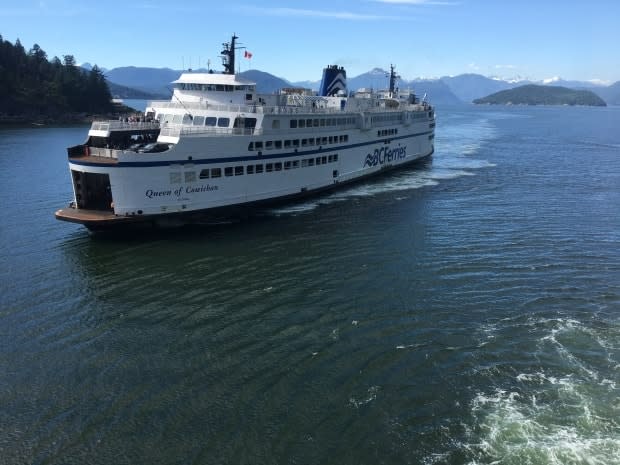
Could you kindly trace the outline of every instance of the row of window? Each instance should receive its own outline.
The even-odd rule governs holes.
[[[414,113],[413,114],[413,119],[422,119],[427,117],[427,116],[426,112],[422,113],[418,112]],[[428,117],[431,117],[431,112],[429,112]]]
[[[181,124],[197,126],[229,127],[230,123],[230,118],[222,118],[199,116],[201,115],[192,116],[188,114],[159,114],[157,118],[163,123]],[[356,118],[336,118],[332,119],[325,119],[291,120],[291,128],[315,127],[348,124],[354,124]],[[234,127],[239,127],[252,128],[256,126],[256,118],[236,118]],[[279,120],[273,120],[272,125],[272,129],[279,129]]]
[[[181,90],[204,91],[224,91],[228,92],[239,91],[246,91],[255,92],[255,85],[235,85],[213,84],[181,83],[177,84],[177,88]]]
[[[377,136],[380,137],[395,135],[399,134],[398,133],[398,129],[394,128],[392,129],[378,130],[377,132]]]
[[[339,118],[325,118],[303,119],[290,119],[290,128],[305,128],[337,126],[352,125],[356,123],[356,117],[343,117]]]
[[[248,151],[257,151],[279,149],[287,149],[303,147],[318,146],[340,143],[347,143],[349,139],[348,135],[329,136],[313,138],[294,139],[290,140],[262,141],[250,142],[248,146]]]
[[[383,122],[392,122],[401,121],[402,119],[402,112],[397,112],[399,113],[372,116],[372,123]]]
[[[218,168],[209,168],[201,170],[199,174],[199,179],[219,178],[223,176],[227,177],[244,175],[259,174],[266,172],[270,172],[310,167],[337,162],[338,160],[338,154],[305,159],[261,164],[240,165],[232,167]],[[182,177],[180,172],[170,172],[170,182],[173,184],[181,183]],[[187,170],[184,174],[187,183],[196,181],[196,172]]]
[[[159,114],[157,118],[162,123],[183,124],[197,126],[226,127],[230,127],[230,118],[224,117],[219,118],[213,117],[207,117],[198,115],[194,116],[187,114]],[[355,124],[355,118],[349,117],[347,118],[319,118],[303,120],[290,119],[290,128],[307,128],[331,126],[340,126],[350,124]],[[401,121],[402,114],[372,116],[372,123],[385,122]],[[254,128],[256,125],[256,118],[236,118],[234,127]],[[272,125],[272,129],[279,129],[279,120],[273,120]],[[414,118],[423,117],[426,115],[414,114]]]
[[[230,118],[226,117],[207,117],[200,115],[192,116],[188,114],[161,114],[157,117],[161,122],[166,123],[181,124],[197,126],[228,128],[230,125]],[[235,118],[233,128],[251,129],[256,127],[257,118],[250,118],[239,117]]]
[[[193,117],[188,114],[159,114],[158,119],[163,123],[181,124],[197,126],[206,126],[227,128],[230,124],[230,118],[225,117],[215,118],[217,117],[194,116]]]

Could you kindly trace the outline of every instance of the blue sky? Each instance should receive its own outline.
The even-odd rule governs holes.
[[[518,1],[482,0],[288,0],[227,0],[223,1],[189,0],[164,1],[156,0],[38,0],[1,0],[0,5],[0,32],[5,40],[14,42],[18,37],[27,50],[36,42],[52,57],[73,54],[78,62],[89,62],[107,68],[132,65],[175,68],[205,66],[208,59],[216,69],[221,69],[220,46],[234,31],[253,56],[252,60],[238,60],[242,71],[253,67],[293,81],[320,79],[322,68],[328,64],[343,64],[351,77],[377,67],[387,68],[393,62],[403,78],[434,77],[472,72],[490,76],[539,80],[559,76],[565,79],[620,81],[620,0],[522,0]]]

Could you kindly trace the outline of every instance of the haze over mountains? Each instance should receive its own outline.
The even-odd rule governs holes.
[[[510,89],[527,84],[534,84],[560,86],[578,90],[585,89],[590,90],[599,96],[609,105],[620,105],[620,81],[608,86],[585,81],[568,81],[557,78],[536,82],[524,80],[504,80],[486,77],[478,74],[462,74],[457,76],[448,76],[437,79],[398,79],[398,85],[401,89],[412,88],[422,98],[426,93],[429,100],[436,105],[467,103],[500,91]],[[169,98],[171,93],[171,82],[177,79],[183,71],[166,68],[151,68],[130,66],[106,70],[105,74],[110,84],[112,94],[124,98]],[[250,80],[255,81],[260,92],[269,93],[274,92],[283,87],[302,87],[318,90],[321,79],[313,81],[291,82],[287,80],[259,70],[250,70],[238,74]],[[368,72],[357,76],[348,76],[348,86],[351,91],[362,88],[384,89],[388,87],[389,72],[378,67]],[[194,72],[207,72],[205,68]],[[89,64],[84,64],[83,67],[88,69]],[[139,92],[132,93],[133,89]]]

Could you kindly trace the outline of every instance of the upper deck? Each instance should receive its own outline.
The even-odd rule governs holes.
[[[96,137],[109,137],[112,132],[133,134],[140,135],[147,135],[159,131],[160,127],[160,123],[158,120],[148,121],[132,121],[109,120],[105,121],[94,121],[91,125],[88,135]]]
[[[297,114],[330,114],[350,112],[425,111],[431,109],[430,105],[423,103],[409,103],[398,99],[342,97],[344,98],[283,94],[281,95],[266,95],[262,97],[261,103],[256,104],[220,104],[207,101],[185,102],[162,100],[148,101],[146,112],[152,111],[158,114],[166,113],[162,110],[175,110],[171,113],[186,113],[190,110],[200,111],[202,115],[208,112],[225,112],[239,114],[251,113],[266,115]]]

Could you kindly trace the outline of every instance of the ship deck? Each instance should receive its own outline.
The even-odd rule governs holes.
[[[59,220],[81,224],[90,229],[104,229],[108,227],[124,224],[134,223],[144,219],[144,217],[128,216],[120,216],[116,215],[111,211],[93,210],[72,208],[70,207],[57,210],[54,216]]]
[[[98,156],[90,155],[83,155],[81,156],[73,156],[69,157],[69,162],[73,162],[95,164],[109,164],[111,165],[118,164],[118,159],[116,158]]]

